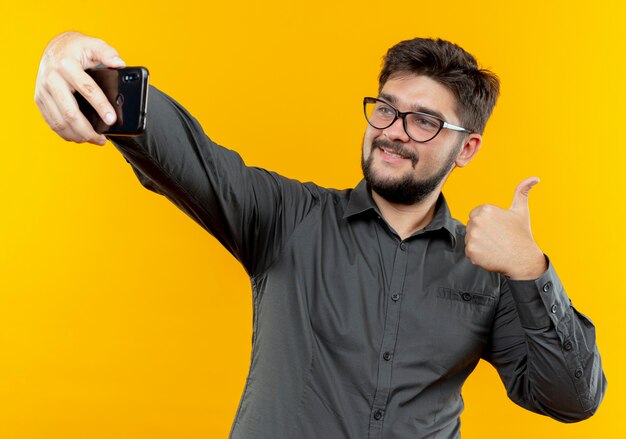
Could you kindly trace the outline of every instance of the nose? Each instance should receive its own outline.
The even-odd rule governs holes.
[[[395,141],[399,141],[405,143],[410,141],[410,139],[404,128],[402,118],[398,117],[392,125],[382,130],[384,135],[390,140]]]

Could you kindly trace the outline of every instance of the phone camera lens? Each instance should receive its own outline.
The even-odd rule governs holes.
[[[139,76],[137,73],[131,73],[123,76],[123,80],[124,82],[128,82],[136,80],[140,77]]]

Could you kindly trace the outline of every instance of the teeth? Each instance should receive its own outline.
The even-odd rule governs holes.
[[[383,149],[384,152],[388,155],[395,158],[405,158],[402,155],[392,152],[386,149]]]

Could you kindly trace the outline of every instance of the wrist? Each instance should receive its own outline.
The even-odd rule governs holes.
[[[525,258],[520,258],[519,261],[525,261],[517,266],[512,270],[505,274],[508,277],[512,280],[533,280],[542,276],[548,268],[548,264],[547,259],[543,252],[538,247],[532,256]]]

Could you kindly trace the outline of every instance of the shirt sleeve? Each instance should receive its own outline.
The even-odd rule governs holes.
[[[197,120],[190,115],[180,104],[154,87],[150,85],[146,129],[142,136],[107,136],[130,164],[142,185],[152,191],[165,196],[201,226],[217,238],[242,264],[251,277],[263,271],[271,264],[290,235],[319,199],[314,185],[301,183],[256,167],[248,167],[237,153],[217,145],[206,136]]]
[[[520,406],[563,422],[576,422],[590,417],[597,409],[604,395],[607,383],[595,339],[595,327],[589,319],[575,309],[566,294],[561,282],[547,256],[548,268],[542,276],[534,280],[512,280],[502,276],[500,302],[497,309],[491,338],[484,355],[485,359],[495,366],[507,390],[508,396]]]

